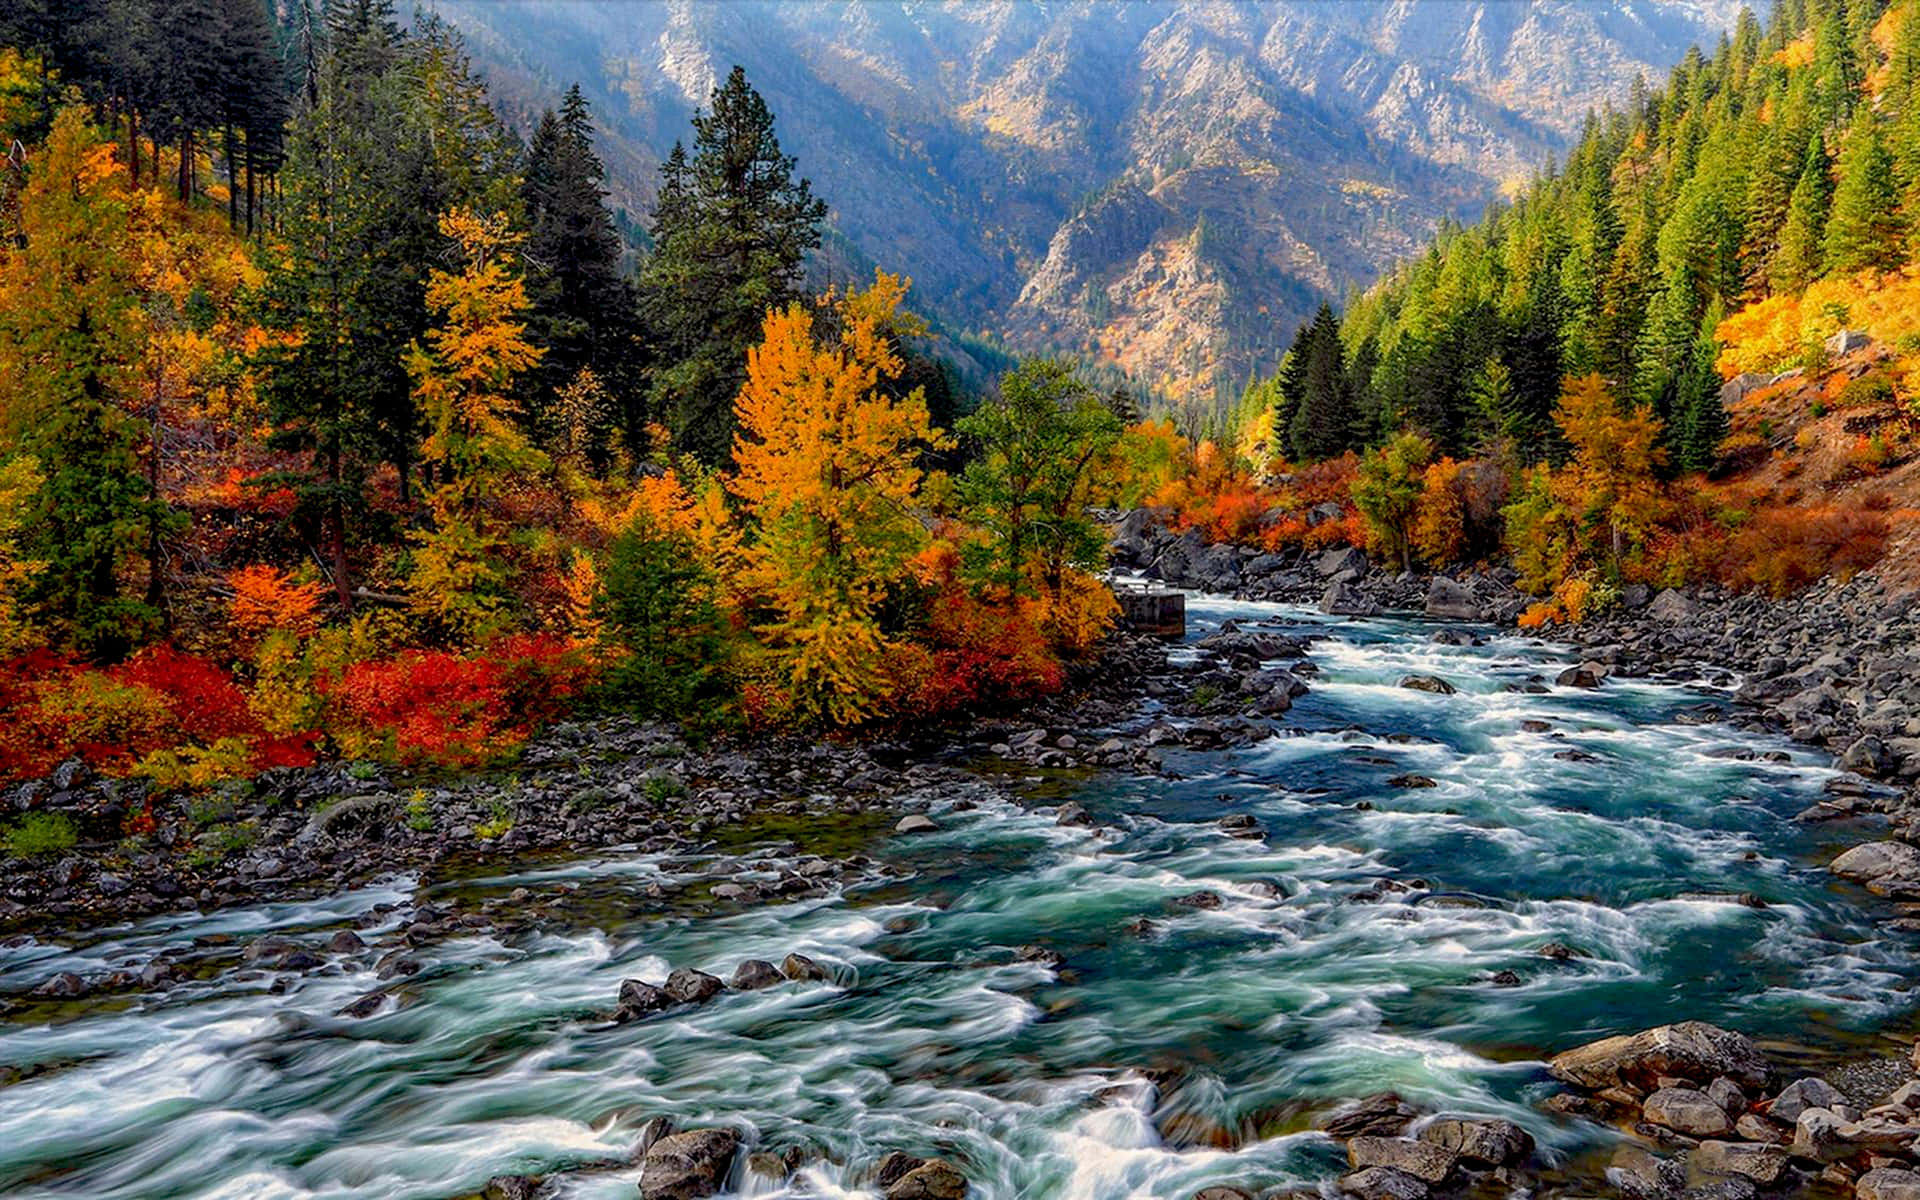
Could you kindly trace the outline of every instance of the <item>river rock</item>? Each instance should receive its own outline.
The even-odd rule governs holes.
[[[1324,550],[1315,561],[1314,568],[1322,579],[1332,579],[1345,573],[1357,577],[1365,574],[1370,567],[1364,552],[1352,547],[1337,547]]]
[[[1663,1076],[1704,1083],[1722,1074],[1745,1086],[1764,1086],[1768,1072],[1767,1063],[1745,1036],[1704,1022],[1687,1021],[1626,1035],[1610,1037],[1563,1052],[1549,1061],[1549,1072],[1563,1082],[1594,1091],[1623,1086],[1644,1092],[1656,1089]]]
[[[1439,1184],[1451,1174],[1459,1157],[1456,1151],[1434,1142],[1414,1138],[1361,1135],[1348,1140],[1348,1163],[1357,1170],[1372,1167],[1386,1167],[1411,1175],[1429,1184]]]
[[[903,817],[895,824],[895,833],[907,835],[933,832],[939,830],[939,825],[925,814],[914,813]]]
[[[1688,1161],[1690,1174],[1733,1175],[1750,1179],[1764,1186],[1770,1186],[1778,1182],[1788,1168],[1789,1156],[1784,1150],[1768,1145],[1752,1145],[1707,1139],[1693,1150]]]
[[[697,1200],[717,1194],[724,1185],[738,1147],[738,1138],[731,1130],[717,1128],[686,1131],[661,1138],[648,1149],[644,1158],[640,1186],[641,1200]]]
[[[1337,1185],[1344,1191],[1366,1200],[1425,1200],[1429,1193],[1428,1185],[1418,1178],[1405,1172],[1387,1167],[1370,1167],[1341,1176]]]
[[[1318,1127],[1334,1139],[1348,1139],[1359,1135],[1392,1136],[1401,1133],[1420,1113],[1395,1092],[1383,1092],[1370,1096],[1337,1111],[1319,1122]]]
[[[664,991],[677,1002],[689,1004],[703,1003],[725,989],[724,983],[715,976],[690,968],[676,968],[669,975],[664,986]]]
[[[480,1200],[537,1200],[541,1190],[541,1183],[537,1178],[522,1175],[494,1176],[487,1181],[480,1194]]]
[[[1435,576],[1429,586],[1425,607],[1426,614],[1431,618],[1466,621],[1479,621],[1483,619],[1482,609],[1469,588],[1454,580],[1441,576]]]
[[[1749,1106],[1747,1098],[1739,1086],[1728,1079],[1721,1077],[1715,1079],[1705,1090],[1708,1096],[1726,1112],[1731,1119],[1746,1111]]]
[[[1796,1123],[1801,1113],[1810,1108],[1830,1109],[1846,1103],[1845,1096],[1823,1078],[1807,1077],[1795,1081],[1786,1087],[1767,1104],[1767,1113],[1779,1122]]]
[[[1414,674],[1405,676],[1398,682],[1401,688],[1426,692],[1439,695],[1451,695],[1456,693],[1457,689],[1445,680],[1433,675]]]
[[[1332,615],[1357,616],[1375,616],[1380,612],[1379,605],[1352,584],[1344,582],[1330,583],[1322,596],[1320,606],[1323,612]]]
[[[1705,1092],[1689,1088],[1674,1087],[1659,1089],[1647,1098],[1643,1107],[1643,1117],[1648,1122],[1695,1138],[1712,1138],[1731,1132],[1732,1122],[1724,1108]]]
[[[1857,1200],[1920,1200],[1920,1175],[1913,1171],[1899,1168],[1882,1167],[1867,1171],[1854,1183]]]
[[[1862,882],[1871,890],[1878,892],[1895,890],[1904,885],[1920,885],[1920,850],[1904,842],[1892,841],[1878,841],[1856,846],[1838,856],[1830,865],[1830,871],[1842,877]]]
[[[1534,1150],[1534,1138],[1512,1121],[1501,1119],[1476,1119],[1441,1117],[1421,1128],[1417,1134],[1418,1139],[1438,1145],[1455,1153],[1462,1159],[1489,1166],[1502,1166],[1520,1162],[1530,1157]]]
[[[789,953],[780,963],[780,972],[785,978],[795,981],[824,981],[830,978],[828,970],[816,961],[805,955],[797,953]]]
[[[761,989],[781,982],[783,977],[780,971],[772,964],[763,960],[749,959],[738,964],[731,977],[729,985],[732,989],[744,991]]]
[[[1647,607],[1646,612],[1649,617],[1664,624],[1681,625],[1690,621],[1697,615],[1698,605],[1682,593],[1671,587],[1660,592]]]
[[[663,989],[636,979],[622,980],[619,990],[616,1019],[624,1021],[634,1019],[670,1007],[675,999]]]
[[[1751,1142],[1784,1145],[1791,1141],[1791,1133],[1775,1122],[1754,1113],[1742,1113],[1735,1119],[1735,1132],[1737,1136]]]
[[[1555,681],[1558,686],[1591,689],[1598,688],[1608,673],[1608,668],[1597,662],[1588,661],[1567,668],[1559,673]]]
[[[1803,1110],[1796,1119],[1791,1151],[1795,1157],[1828,1163],[1848,1156],[1854,1151],[1841,1132],[1847,1123],[1836,1113],[1826,1108],[1810,1107]]]
[[[1256,1200],[1252,1194],[1242,1189],[1226,1185],[1214,1185],[1202,1189],[1194,1194],[1191,1200]]]
[[[921,1159],[895,1152],[883,1160],[875,1180],[883,1186],[885,1200],[961,1200],[968,1192],[967,1182],[957,1169],[942,1159]]]
[[[1896,774],[1899,767],[1899,759],[1884,741],[1874,735],[1865,735],[1854,741],[1841,755],[1836,764],[1841,769],[1874,778],[1884,778]]]

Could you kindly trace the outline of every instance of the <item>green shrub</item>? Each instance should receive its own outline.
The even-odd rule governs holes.
[[[6,849],[11,856],[19,858],[70,850],[76,844],[76,834],[72,824],[62,813],[31,813],[22,818],[5,836]]]
[[[1890,379],[1883,374],[1871,373],[1849,382],[1842,388],[1835,401],[1842,407],[1864,408],[1891,405],[1895,399],[1895,389]]]
[[[639,714],[694,720],[717,707],[724,690],[725,642],[722,619],[712,599],[714,582],[691,540],[642,517],[612,542],[608,552],[594,609],[621,656],[608,672],[606,688],[610,701]]]

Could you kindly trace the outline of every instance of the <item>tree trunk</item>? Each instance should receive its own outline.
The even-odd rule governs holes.
[[[343,607],[349,610],[353,608],[354,591],[349,574],[345,540],[344,506],[340,497],[341,465],[339,449],[336,445],[330,447],[327,456],[327,477],[329,485],[329,494],[324,521],[324,533],[333,570],[335,589]]]
[[[137,110],[129,103],[127,114],[127,123],[129,154],[130,188],[136,191],[139,187],[140,165],[140,148],[138,130]]]
[[[239,173],[235,130],[230,118],[224,124],[224,147],[228,176],[228,211],[230,231],[239,231],[238,199],[239,187]]]

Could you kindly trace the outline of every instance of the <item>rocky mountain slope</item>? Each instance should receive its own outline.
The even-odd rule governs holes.
[[[1355,0],[1279,3],[914,0],[612,3],[587,0],[429,0],[464,32],[508,110],[524,117],[578,79],[601,119],[615,200],[643,221],[658,159],[730,64],[741,63],[779,116],[782,139],[833,209],[827,270],[864,273],[874,261],[912,275],[919,305],[1022,348],[1067,347],[1124,366],[1179,397],[1209,398],[1274,362],[1310,308],[1417,248],[1442,217],[1465,218],[1565,145],[1590,107],[1624,95],[1637,71],[1657,78],[1695,42],[1711,43],[1738,13],[1738,0]]]

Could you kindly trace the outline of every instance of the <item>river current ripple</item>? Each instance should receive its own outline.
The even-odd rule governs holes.
[[[230,1200],[459,1197],[500,1173],[545,1173],[628,1153],[648,1116],[734,1126],[752,1149],[804,1148],[808,1164],[783,1184],[734,1173],[744,1195],[865,1197],[864,1172],[886,1150],[941,1154],[962,1165],[976,1198],[1058,1200],[1188,1196],[1207,1183],[1316,1184],[1338,1171],[1339,1148],[1307,1127],[1317,1108],[1387,1088],[1436,1108],[1509,1117],[1530,1129],[1551,1162],[1605,1143],[1607,1130],[1543,1117],[1544,1055],[1595,1036],[1691,1017],[1738,1027],[1786,1054],[1836,1052],[1913,1018],[1914,944],[1876,929],[1879,904],[1822,869],[1846,832],[1792,822],[1831,774],[1826,759],[1778,740],[1674,720],[1712,689],[1632,681],[1532,695],[1503,689],[1568,661],[1561,647],[1491,631],[1478,647],[1436,645],[1419,622],[1333,620],[1297,608],[1193,598],[1193,638],[1231,616],[1329,635],[1311,651],[1322,672],[1272,740],[1241,750],[1169,753],[1176,780],[1114,776],[1054,785],[1043,801],[1084,803],[1101,827],[1061,827],[1043,802],[939,812],[941,829],[885,848],[916,871],[910,880],[712,917],[641,918],[502,942],[485,933],[426,948],[406,1002],[359,1021],[333,1014],[378,984],[363,961],[308,974],[275,995],[271,975],[227,973],[165,991],[0,1025],[0,1059],[18,1080],[0,1088],[0,1192],[7,1196]],[[317,933],[411,895],[415,881],[401,877],[323,900],[173,917],[0,951],[0,991],[21,991],[63,969],[97,973],[212,934]],[[796,949],[831,967],[834,982],[783,985],[616,1027],[600,1022],[621,981],[692,965],[725,977],[742,958],[778,958]],[[486,879],[486,889],[586,882],[613,895],[700,875],[702,864],[612,853]],[[570,1174],[560,1196],[632,1200],[637,1167]],[[1442,696],[1396,686],[1408,672],[1440,674],[1459,690]],[[1217,821],[1235,813],[1257,818],[1265,839],[1234,839]],[[1016,959],[1028,944],[1059,952],[1063,967]],[[1171,903],[1202,888],[1223,898],[1214,910]],[[1431,789],[1390,786],[1404,772],[1431,777]],[[1584,957],[1542,957],[1558,941]]]

